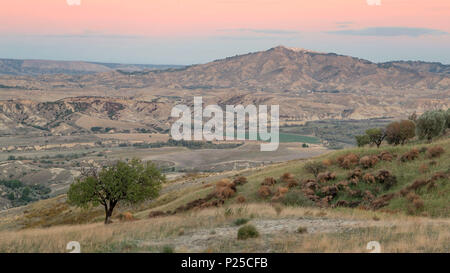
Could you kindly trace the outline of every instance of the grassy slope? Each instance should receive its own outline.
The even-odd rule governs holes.
[[[449,138],[429,144],[413,144],[401,146],[383,146],[379,149],[375,148],[361,148],[349,149],[328,154],[319,157],[313,160],[321,161],[325,159],[330,159],[334,161],[340,156],[351,152],[361,156],[378,154],[382,151],[387,151],[399,157],[413,148],[428,147],[439,145],[445,149],[445,154],[438,158],[431,159],[427,159],[424,153],[420,154],[418,159],[408,162],[402,162],[395,158],[392,162],[381,161],[372,168],[362,171],[365,173],[376,173],[380,170],[388,170],[394,174],[397,178],[397,184],[387,191],[382,193],[396,192],[418,179],[429,179],[435,172],[448,172],[450,168],[450,140]],[[239,194],[244,195],[248,201],[264,201],[258,196],[257,191],[261,183],[265,177],[271,177],[278,178],[284,173],[291,173],[300,180],[314,177],[313,175],[306,172],[303,167],[307,161],[292,161],[268,168],[248,176],[249,182],[243,186],[238,190]],[[417,192],[425,202],[425,206],[423,212],[431,216],[437,216],[450,217],[450,182],[446,179],[442,179],[437,182],[437,189],[429,191],[421,189]],[[406,212],[408,205],[405,198],[394,198],[387,208],[393,210]],[[340,168],[337,164],[334,164],[327,169],[337,174],[337,179],[330,184],[347,179],[347,175],[351,171]],[[425,173],[420,172],[420,165],[427,165],[429,169]],[[367,187],[367,183],[359,183],[359,188],[363,190]],[[430,166],[430,161],[435,161],[436,165]],[[346,199],[345,195],[341,199]]]
[[[204,251],[264,251],[269,246],[275,252],[292,251],[298,252],[309,251],[356,251],[365,251],[365,243],[369,240],[381,240],[385,251],[447,251],[450,240],[448,224],[450,197],[448,179],[437,180],[437,187],[429,192],[424,188],[416,192],[424,201],[424,208],[414,212],[414,216],[408,216],[409,202],[403,197],[398,197],[392,200],[384,211],[369,211],[347,208],[326,209],[293,207],[283,209],[282,213],[277,213],[265,200],[258,196],[257,191],[264,177],[278,177],[287,172],[294,174],[298,180],[314,177],[303,169],[306,160],[297,160],[261,168],[248,170],[243,173],[249,180],[247,184],[238,187],[238,195],[244,195],[247,200],[244,206],[236,204],[236,197],[227,200],[224,208],[212,208],[199,211],[197,210],[166,217],[147,219],[149,211],[172,210],[186,203],[207,196],[213,189],[214,179],[204,184],[195,184],[178,190],[168,191],[153,202],[143,204],[137,207],[121,206],[115,215],[122,211],[131,211],[139,221],[128,223],[117,222],[109,227],[102,226],[103,213],[100,207],[85,211],[67,206],[64,202],[64,196],[34,203],[28,206],[0,214],[0,251],[65,251],[64,242],[77,239],[90,243],[84,246],[86,251],[103,252],[120,251],[161,251],[163,246],[179,237],[181,233],[191,234],[203,229],[211,230],[222,227],[230,227],[235,219],[247,216],[251,221],[303,219],[316,218],[363,219],[369,224],[348,233],[310,234],[300,237],[291,233],[267,234],[250,242],[246,241],[231,241],[218,235],[209,235],[215,238],[205,246]],[[375,148],[358,148],[330,153],[311,160],[335,159],[341,155],[351,152],[361,155],[378,154],[383,150],[399,156],[415,147],[441,145],[445,150],[445,154],[438,158],[428,160],[423,153],[416,160],[404,163],[396,159],[391,162],[380,161],[376,166],[363,172],[375,173],[383,168],[396,175],[398,183],[386,192],[396,192],[418,179],[429,179],[435,172],[448,172],[450,165],[450,139],[446,138],[430,144],[411,144],[403,146],[383,146],[379,149]],[[349,170],[345,170],[334,164],[327,169],[337,173],[338,178],[333,183],[347,178]],[[429,166],[428,171],[422,173],[419,167],[424,164]],[[190,251],[177,244],[176,251]],[[19,232],[7,231],[24,227],[28,229]],[[432,220],[423,216],[446,218],[441,220]],[[236,213],[229,215],[228,208],[232,208]],[[391,221],[398,221],[398,227],[392,225]],[[432,161],[436,161],[436,165],[428,165]],[[39,227],[51,227],[46,230]]]
[[[351,152],[360,155],[378,154],[382,151],[387,151],[400,157],[404,153],[409,151],[414,147],[428,147],[438,145],[442,146],[446,152],[439,158],[427,159],[424,154],[420,154],[418,159],[404,163],[395,158],[392,162],[380,161],[375,167],[362,171],[374,173],[382,169],[391,171],[397,178],[397,184],[386,192],[395,192],[419,179],[429,179],[435,172],[447,172],[450,167],[450,139],[446,138],[430,144],[411,144],[403,146],[383,146],[379,149],[375,148],[358,148],[339,151],[326,154],[311,160],[321,161],[325,159],[330,159],[334,160],[341,155]],[[64,224],[84,223],[101,221],[103,212],[101,208],[97,208],[86,211],[72,208],[63,203],[64,196],[37,202],[21,209],[26,213],[19,213],[14,223],[18,227],[43,227]],[[131,211],[139,218],[145,218],[150,211],[164,211],[173,210],[180,206],[197,199],[205,197],[213,190],[214,179],[204,184],[196,184],[177,190],[168,191],[152,202],[142,204],[137,207],[122,206],[118,209],[117,214],[121,211]],[[238,195],[244,195],[248,203],[270,202],[270,199],[263,199],[257,194],[260,184],[266,176],[278,178],[285,173],[291,173],[299,180],[313,178],[313,175],[306,172],[303,167],[307,160],[296,160],[246,171],[240,173],[248,178],[249,183],[238,187]],[[424,208],[415,213],[420,215],[438,217],[450,217],[450,184],[447,179],[437,180],[437,188],[433,190],[420,189],[417,193],[424,201]],[[405,197],[399,197],[392,200],[386,209],[396,212],[407,213],[409,204]],[[330,184],[346,179],[350,170],[343,169],[334,164],[327,169],[337,174],[337,179]],[[430,166],[427,172],[421,173],[419,167],[424,164],[428,166],[431,161],[435,161],[436,165]],[[341,199],[352,199],[343,194],[331,202],[333,203]],[[236,196],[226,201],[226,206],[235,203]],[[368,186],[365,183],[359,183],[358,188],[365,190]]]

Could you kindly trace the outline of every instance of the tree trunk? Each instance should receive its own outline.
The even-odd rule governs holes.
[[[112,221],[110,219],[112,215],[116,202],[110,202],[109,207],[108,206],[108,205],[103,206],[105,207],[105,222],[103,223],[108,224],[112,223]]]

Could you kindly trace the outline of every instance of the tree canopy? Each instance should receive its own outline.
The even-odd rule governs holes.
[[[129,162],[118,161],[113,166],[103,167],[100,171],[93,167],[84,171],[82,175],[70,187],[68,194],[68,202],[70,204],[85,208],[92,206],[102,205],[105,209],[105,224],[109,223],[114,209],[118,203],[122,201],[127,203],[134,204],[157,197],[161,188],[161,184],[165,181],[165,177],[154,164],[148,162],[144,163],[138,159],[133,159]]]
[[[415,135],[415,127],[416,127],[414,122],[410,120],[401,120],[403,121],[398,121],[390,123],[387,127],[386,130],[386,139],[389,144],[393,144],[395,145],[402,144],[402,145],[409,139],[413,138]]]
[[[431,111],[427,111],[418,118],[416,122],[417,134],[420,139],[426,139],[431,141],[433,137],[439,136],[445,129],[447,120],[446,117],[446,112],[439,110],[435,110]]]

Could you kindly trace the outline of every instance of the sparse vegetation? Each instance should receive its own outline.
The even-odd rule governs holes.
[[[252,238],[256,238],[259,237],[259,233],[256,228],[252,225],[249,224],[239,228],[237,235],[237,238],[240,240],[244,240]]]

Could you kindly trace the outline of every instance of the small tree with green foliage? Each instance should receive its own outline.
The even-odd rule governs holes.
[[[386,134],[384,130],[380,128],[374,128],[366,130],[366,134],[368,135],[369,139],[369,143],[374,144],[379,148],[386,136]]]
[[[100,171],[93,167],[83,173],[70,187],[68,194],[68,203],[77,206],[84,208],[91,206],[95,206],[102,205],[105,210],[105,224],[109,223],[114,209],[119,202],[126,202],[134,204],[150,199],[154,198],[158,195],[161,188],[161,184],[165,181],[165,177],[154,164],[148,163],[142,163],[139,159],[134,159],[129,162],[119,161],[111,166],[102,168]]]
[[[356,135],[355,137],[358,147],[362,147],[369,144],[370,143],[370,139],[368,135],[366,134],[364,135]]]
[[[420,139],[426,139],[429,141],[431,141],[433,137],[437,137],[437,136],[441,135],[445,128],[446,124],[446,116],[444,111],[440,110],[434,110],[432,111],[428,111],[421,115],[417,120],[416,124],[416,128],[417,134]]]
[[[413,138],[415,135],[415,124],[413,121],[409,120],[401,120],[403,121],[398,121],[390,123],[386,128],[386,139],[389,144],[393,144],[395,145],[402,144],[402,145],[409,139]]]

